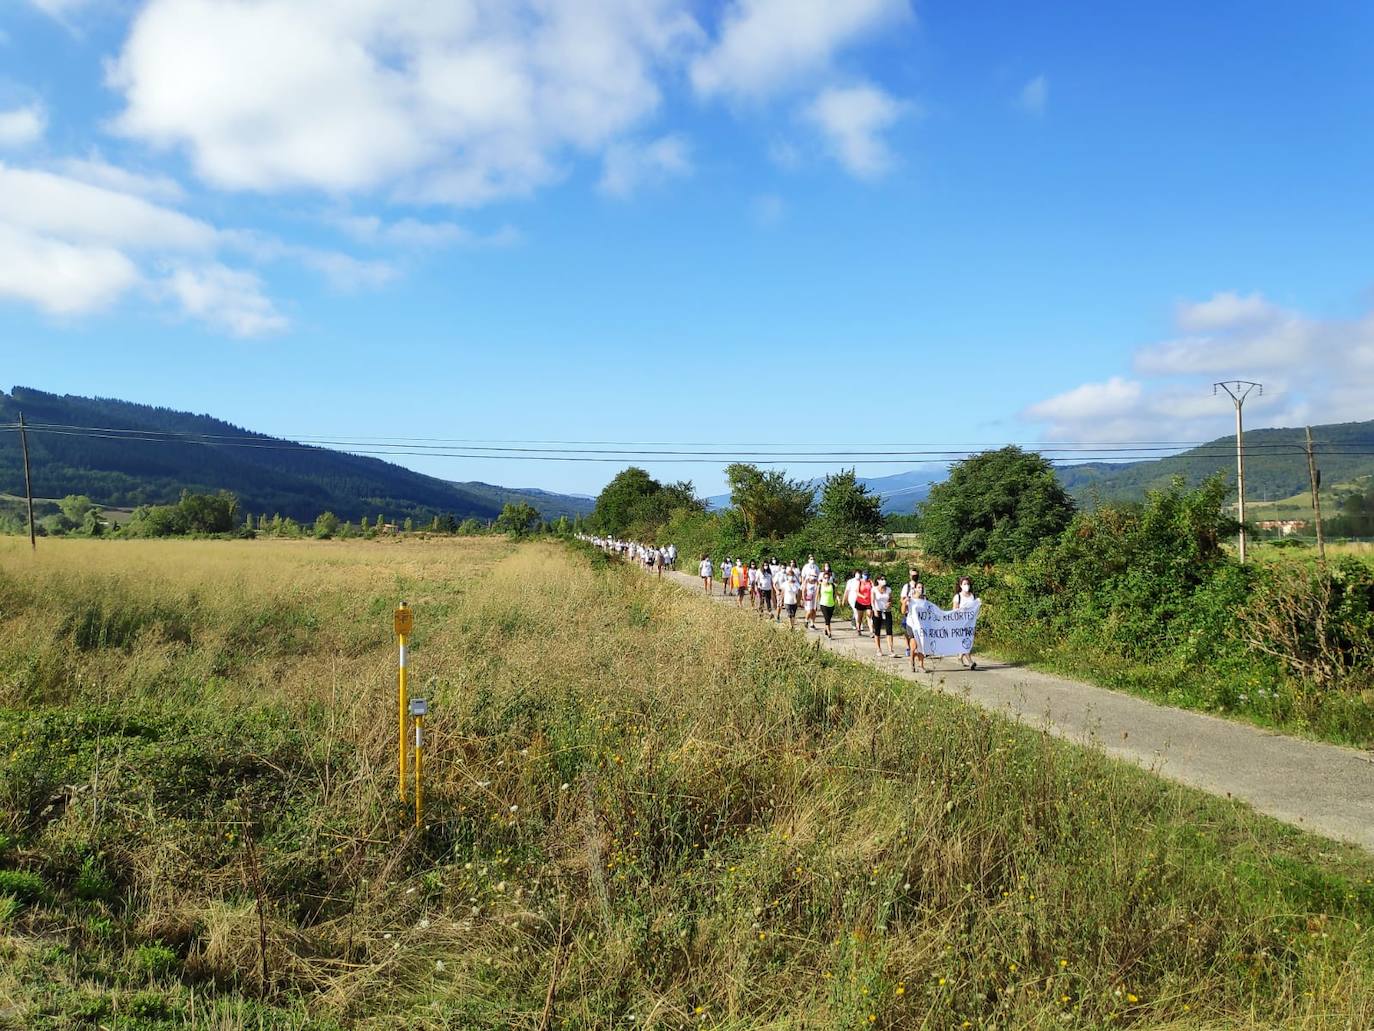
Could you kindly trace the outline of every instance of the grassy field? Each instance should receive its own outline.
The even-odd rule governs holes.
[[[828,654],[679,590],[559,545],[479,540],[353,542],[45,542],[35,558],[16,540],[0,546],[0,1027],[747,1028],[1367,1028],[1374,1025],[1374,857],[1318,839]],[[404,597],[417,611],[411,674],[433,700],[427,827],[416,833],[395,800],[395,693],[390,611]]]

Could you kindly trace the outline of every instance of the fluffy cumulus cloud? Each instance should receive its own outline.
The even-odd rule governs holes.
[[[1087,383],[1027,407],[1021,418],[1044,427],[1054,439],[1099,441],[1148,439],[1179,440],[1207,439],[1228,432],[1233,415],[1229,402],[1214,395],[1212,383],[1233,378],[1262,381],[1265,391],[1246,400],[1247,423],[1257,426],[1300,425],[1306,422],[1334,422],[1369,418],[1374,388],[1374,311],[1354,320],[1316,318],[1274,303],[1260,295],[1223,292],[1201,301],[1181,304],[1175,310],[1175,324],[1185,335],[1145,345],[1133,355],[1134,379],[1117,376],[1102,382]]]
[[[270,334],[285,329],[288,323],[262,291],[262,283],[255,274],[241,269],[233,269],[218,263],[209,263],[198,266],[176,265],[159,285],[159,289],[175,298],[182,309],[192,316],[210,323],[235,336],[252,337]]]
[[[327,0],[259,0],[251,5],[221,0],[151,0],[138,15],[110,76],[126,103],[115,125],[124,135],[186,152],[205,181],[224,188],[269,191],[305,187],[339,194],[379,191],[396,198],[470,205],[527,193],[560,177],[565,154],[597,154],[632,130],[661,105],[658,75],[695,42],[701,29],[673,0],[612,0],[591,4],[472,0],[441,4],[412,0],[384,4]]]
[[[893,164],[892,153],[881,135],[907,112],[907,106],[869,83],[848,86],[827,88],[805,109],[805,116],[821,133],[834,157],[852,174],[859,178],[872,179],[882,176]]]
[[[8,149],[26,147],[41,139],[46,129],[46,114],[42,106],[32,104],[6,110],[0,110],[0,148]]]
[[[417,217],[432,205],[473,207],[528,195],[562,180],[577,163],[600,167],[599,192],[614,199],[693,174],[693,141],[662,123],[666,93],[675,90],[734,115],[767,111],[799,138],[785,144],[797,165],[805,147],[823,149],[856,178],[875,179],[894,163],[884,134],[911,106],[843,68],[845,51],[911,19],[910,0],[727,0],[717,18],[692,0],[229,0],[143,0],[110,8],[128,23],[121,44],[104,67],[117,110],[102,126],[121,161],[108,161],[99,148],[62,156],[45,139],[47,113],[40,104],[0,110],[0,202],[0,295],[64,317],[91,313],[137,294],[234,335],[280,332],[287,322],[271,300],[266,269],[283,261],[306,267],[341,289],[376,287],[398,276],[405,259],[424,250],[509,244],[519,238],[514,228],[474,231],[461,221]],[[193,212],[227,210],[217,191],[284,196],[361,256],[216,222]],[[104,9],[88,0],[27,0],[30,5],[62,21]],[[157,164],[184,161],[197,186],[190,192]],[[760,208],[760,221],[777,221],[779,201]],[[773,123],[759,134],[762,149],[778,127]]]
[[[338,289],[378,287],[395,276],[394,264],[374,258],[358,258],[340,251],[289,243],[265,233],[218,227],[173,206],[184,191],[171,179],[121,168],[98,158],[54,160],[44,167],[18,166],[0,162],[0,297],[26,303],[57,317],[81,316],[107,308],[134,292],[171,304],[183,314],[234,335],[249,336],[277,332],[288,324],[266,293],[257,272],[224,264],[225,254],[258,265],[287,261],[314,271]],[[423,222],[409,227],[411,235],[424,232]]]
[[[735,0],[724,14],[717,40],[691,63],[690,73],[693,86],[703,97],[720,95],[755,102],[828,70],[839,50],[884,28],[910,18],[910,8],[906,0]]]
[[[675,132],[645,143],[646,128],[662,109],[665,89],[685,78],[699,97],[755,102],[837,81],[833,66],[840,52],[911,16],[908,0],[734,0],[708,34],[688,0],[481,0],[368,2],[364,0],[150,0],[139,12],[108,77],[125,102],[114,127],[127,137],[186,154],[200,178],[219,188],[268,192],[305,188],[341,195],[375,195],[388,200],[473,206],[528,194],[560,179],[578,158],[603,161],[609,193],[618,193],[616,172],[682,175],[687,148]],[[864,142],[851,132],[847,155]]]

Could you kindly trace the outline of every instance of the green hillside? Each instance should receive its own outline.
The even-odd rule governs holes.
[[[176,501],[182,490],[202,491],[229,490],[238,496],[243,510],[310,520],[326,509],[347,520],[383,514],[388,518],[426,520],[436,515],[484,518],[497,516],[506,502],[528,501],[547,518],[590,512],[592,499],[472,483],[452,483],[376,459],[268,437],[207,416],[115,400],[57,395],[17,386],[8,394],[0,393],[0,423],[13,424],[21,411],[29,425],[74,427],[78,430],[35,430],[29,434],[34,494],[45,499],[84,493],[101,505],[123,507]],[[23,494],[24,484],[18,433],[0,431],[0,494]],[[143,431],[151,440],[100,433],[101,428]],[[167,434],[202,435],[203,443],[169,438]]]
[[[1166,485],[1174,476],[1182,476],[1191,487],[1220,472],[1233,485],[1236,477],[1235,438],[1233,434],[1179,454],[1155,460],[1115,464],[1098,462],[1058,467],[1058,474],[1067,489],[1080,503],[1091,504],[1094,498],[1106,501],[1141,499],[1146,491]],[[1255,502],[1294,498],[1310,490],[1304,443],[1304,429],[1256,429],[1245,433],[1247,500]],[[1374,474],[1374,420],[1312,426],[1318,465],[1322,473],[1324,494],[1341,484],[1354,484]]]

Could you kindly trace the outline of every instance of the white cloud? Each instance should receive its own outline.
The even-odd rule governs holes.
[[[692,62],[690,73],[693,86],[700,95],[759,100],[825,71],[841,48],[911,16],[908,0],[734,0],[722,19],[719,37],[712,47]]]
[[[166,175],[141,173],[110,164],[96,153],[85,159],[68,158],[57,161],[52,167],[69,178],[124,194],[130,194],[153,201],[175,204],[185,199],[185,192],[179,183]]]
[[[1105,441],[1141,439],[1204,440],[1230,432],[1233,409],[1213,394],[1213,382],[1233,378],[1263,380],[1265,390],[1246,401],[1247,425],[1268,426],[1374,418],[1374,311],[1355,320],[1321,319],[1273,304],[1259,294],[1219,293],[1203,301],[1178,305],[1175,314],[1179,328],[1196,334],[1145,345],[1132,356],[1137,379],[1113,377],[1104,382],[1085,384],[1025,408],[1021,418],[1045,426],[1056,439]]]
[[[684,137],[674,133],[643,144],[627,142],[613,144],[606,152],[603,164],[603,174],[597,187],[604,193],[612,196],[626,197],[645,185],[663,181],[668,178],[687,176],[692,170],[689,145]]]
[[[256,231],[219,228],[151,199],[149,195],[173,196],[180,190],[172,180],[132,172],[95,158],[58,160],[53,166],[65,172],[0,164],[0,296],[34,305],[49,314],[68,316],[86,314],[109,306],[137,287],[149,285],[151,297],[175,301],[186,313],[241,337],[280,330],[287,322],[265,296],[256,273],[223,265],[217,255],[231,249],[257,263],[291,261],[318,273],[337,289],[352,290],[383,285],[398,274],[390,261],[357,258],[342,252],[290,243]],[[173,273],[159,281],[152,269],[171,266]]]
[[[219,187],[267,191],[306,187],[336,193],[384,191],[406,199],[469,205],[526,193],[559,177],[567,153],[600,153],[656,110],[661,100],[655,74],[699,40],[700,30],[677,0],[614,0],[593,4],[523,0],[519,2],[434,4],[424,0],[369,3],[362,0],[259,0],[251,5],[215,0],[151,0],[139,14],[111,74],[111,83],[124,94],[125,108],[114,124],[124,135],[187,151],[199,175]]]
[[[1026,411],[1026,416],[1032,419],[1057,424],[1096,420],[1111,416],[1125,407],[1133,406],[1139,402],[1143,389],[1141,383],[1114,377],[1103,383],[1088,383],[1031,406]]]
[[[1242,296],[1233,292],[1219,292],[1206,301],[1191,303],[1182,303],[1177,306],[1175,316],[1177,324],[1185,331],[1193,333],[1230,329],[1272,321],[1282,314],[1281,310],[1257,293]]]
[[[46,171],[18,168],[0,163],[0,223],[39,234],[81,243],[94,243],[138,250],[204,250],[212,247],[217,236],[213,226],[139,197]]]
[[[262,285],[257,276],[249,272],[230,268],[218,263],[210,263],[200,266],[182,265],[174,268],[161,284],[161,288],[173,297],[187,314],[217,326],[235,336],[250,337],[272,334],[287,329],[288,321],[262,292]]]
[[[108,306],[140,281],[140,274],[132,261],[117,249],[103,245],[78,245],[28,232],[0,221],[0,296],[30,304],[52,315],[67,316],[85,314]]]
[[[882,176],[892,165],[892,155],[881,135],[909,110],[909,106],[893,98],[881,89],[867,83],[852,86],[827,88],[804,110],[804,117],[820,131],[829,150],[849,172],[859,178],[872,179]]]
[[[18,148],[30,145],[41,139],[45,131],[47,122],[45,110],[36,103],[7,110],[0,111],[0,148]]]
[[[1281,369],[1311,360],[1322,344],[1323,329],[1318,323],[1268,302],[1257,293],[1244,297],[1231,293],[1220,293],[1205,301],[1177,306],[1175,318],[1180,329],[1196,334],[1147,346],[1136,353],[1135,368],[1142,373],[1156,375],[1203,374],[1236,375],[1240,369],[1254,373],[1272,369]]]
[[[1031,79],[1023,86],[1018,96],[1018,106],[1027,113],[1038,116],[1043,115],[1047,105],[1049,96],[1049,86],[1047,78],[1042,74]]]

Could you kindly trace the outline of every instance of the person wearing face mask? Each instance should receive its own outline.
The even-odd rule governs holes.
[[[818,587],[818,595],[819,609],[825,624],[824,631],[827,638],[833,639],[832,628],[832,621],[837,598],[837,591],[834,575],[827,564],[820,576]]]
[[[958,588],[951,605],[951,609],[956,610],[970,606],[977,600],[972,591],[971,578],[964,576],[959,579]],[[959,656],[961,665],[975,671],[978,667],[977,661],[972,659],[971,653],[964,653]]]
[[[879,657],[884,655],[882,644],[884,634],[887,635],[891,656],[895,658],[895,645],[893,641],[891,602],[891,591],[885,578],[880,576],[871,592],[872,624],[875,642]]]
[[[916,603],[925,599],[925,590],[917,570],[911,569],[909,573],[909,581],[903,586],[900,597],[900,611],[906,647],[906,655],[911,661],[911,669],[915,670],[918,657],[924,672],[924,655],[920,653],[919,641],[911,623]]]

